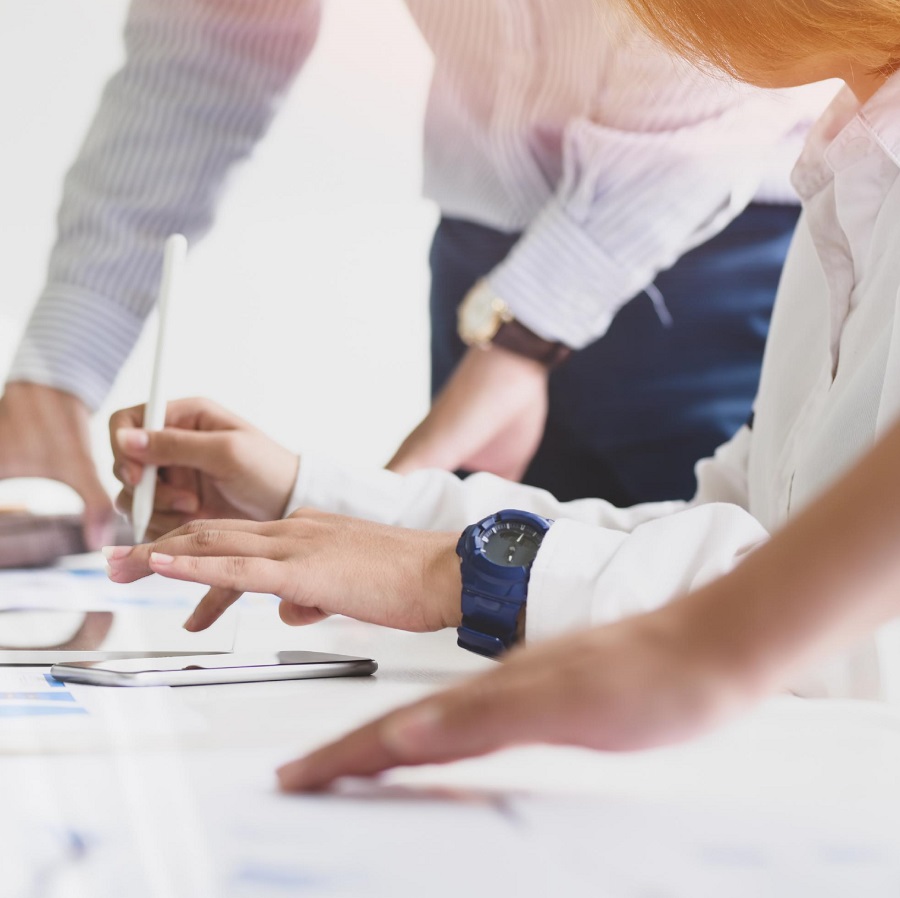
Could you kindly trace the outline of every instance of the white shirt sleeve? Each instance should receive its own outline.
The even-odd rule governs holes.
[[[699,490],[693,502],[660,502],[619,509],[598,498],[560,502],[544,490],[506,481],[489,474],[477,474],[463,480],[448,472],[429,470],[402,476],[385,470],[353,468],[318,457],[303,456],[289,510],[306,506],[404,527],[461,532],[467,525],[508,506],[530,511],[556,520],[544,541],[532,569],[528,603],[527,637],[534,640],[650,609],[729,570],[744,555],[767,538],[766,531],[746,509],[746,464],[752,434],[745,428],[711,458],[698,464]]]
[[[164,238],[174,232],[183,232],[192,243],[209,230],[220,189],[233,166],[248,155],[265,132],[283,94],[313,47],[319,24],[319,0],[257,0],[251,3],[212,3],[207,0],[133,0],[125,27],[126,62],[108,83],[78,157],[66,179],[46,285],[28,325],[8,379],[46,384],[75,393],[94,409],[101,403],[153,306],[160,273]]]
[[[651,105],[645,116],[616,127],[584,120],[569,122],[563,136],[563,176],[555,195],[529,227],[507,258],[487,277],[491,288],[508,304],[518,319],[540,336],[580,349],[605,333],[618,309],[652,283],[659,272],[669,268],[686,252],[716,235],[744,210],[779,157],[780,144],[808,115],[809,99],[731,86],[725,103],[704,108],[690,94],[690,81],[670,89],[675,113]]]

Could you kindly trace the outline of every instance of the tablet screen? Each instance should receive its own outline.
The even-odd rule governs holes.
[[[0,611],[0,665],[41,665],[77,661],[98,661],[151,656],[165,657],[223,652],[229,652],[233,649],[237,616],[236,609],[231,609],[209,629],[200,633],[189,633],[181,627],[187,615],[183,609],[156,609],[148,608],[119,611]]]

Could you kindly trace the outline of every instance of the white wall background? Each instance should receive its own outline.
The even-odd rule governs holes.
[[[321,38],[267,139],[232,181],[213,231],[191,256],[187,298],[171,341],[171,395],[209,395],[248,418],[293,448],[326,451],[364,463],[382,464],[427,407],[427,251],[437,212],[420,197],[422,118],[430,73],[431,57],[400,0],[327,0]],[[125,0],[0,0],[0,242],[3,270],[0,298],[0,368],[4,373],[18,335],[42,284],[62,178],[77,150],[104,81],[120,62]],[[154,318],[94,424],[97,463],[112,489],[105,423],[111,410],[143,401],[149,388]],[[0,496],[25,485],[6,483]]]

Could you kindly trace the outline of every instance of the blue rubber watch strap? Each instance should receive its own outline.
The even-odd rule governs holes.
[[[511,520],[531,524],[540,534],[546,534],[552,522],[531,513],[505,510],[472,525],[463,532],[457,546],[457,552],[461,559],[462,593],[462,624],[458,629],[458,646],[488,657],[496,657],[510,648],[516,641],[519,617],[527,598],[530,567],[508,567],[495,564],[486,558],[481,547],[481,535],[499,523]]]
[[[506,651],[509,647],[498,636],[491,636],[466,627],[459,627],[457,631],[458,635],[457,645],[468,650],[484,656],[494,658]]]
[[[499,654],[511,647],[515,640],[518,624],[518,618],[526,598],[526,583],[516,585],[524,588],[512,590],[515,594],[505,599],[483,595],[464,588],[462,594],[462,612],[463,624],[458,630],[458,645],[480,653],[492,656]]]

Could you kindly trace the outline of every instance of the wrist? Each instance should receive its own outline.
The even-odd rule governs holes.
[[[11,404],[27,404],[31,408],[36,401],[45,404],[52,402],[55,407],[67,409],[80,416],[90,417],[91,409],[85,401],[75,393],[64,389],[30,381],[12,379],[7,382],[4,389],[7,401]]]
[[[472,350],[487,360],[486,363],[495,366],[498,372],[502,371],[504,375],[512,375],[536,381],[546,382],[549,378],[550,368],[546,365],[530,357],[520,354],[505,346],[495,343],[490,343],[480,347],[473,347]]]
[[[544,368],[549,370],[566,361],[572,354],[571,348],[556,340],[543,337],[516,319],[515,315],[505,300],[496,294],[487,279],[481,279],[472,288],[460,304],[458,311],[458,333],[462,341],[470,347],[484,349],[490,346],[499,346],[521,357],[534,361]]]
[[[456,553],[457,536],[451,533],[435,533],[433,545],[426,568],[424,579],[424,593],[433,601],[436,624],[432,629],[456,628],[460,625],[462,616],[461,609],[462,582],[459,558]]]

